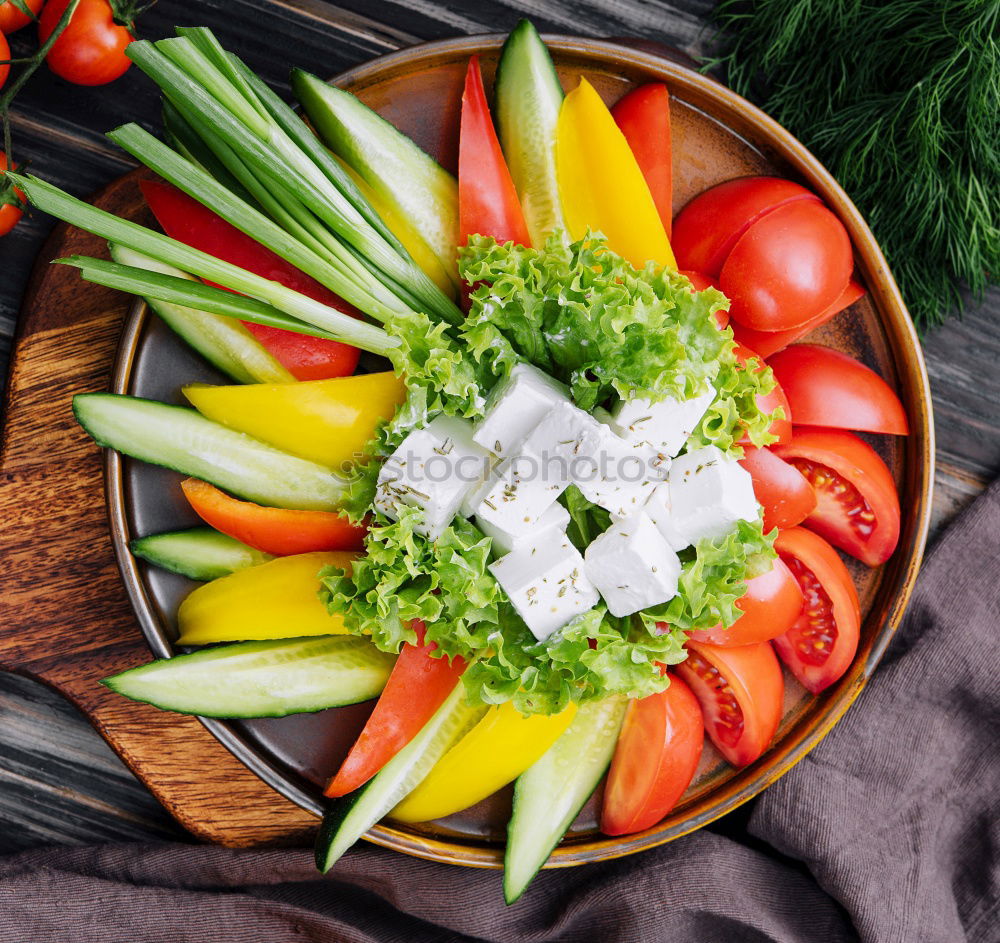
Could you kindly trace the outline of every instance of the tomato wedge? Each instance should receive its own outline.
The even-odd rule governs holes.
[[[459,146],[459,245],[465,245],[470,235],[475,234],[493,237],[499,243],[513,242],[520,245],[531,246],[530,238],[518,196],[498,140],[485,96],[478,56],[472,56],[468,65],[462,101]]]
[[[773,446],[774,453],[796,467],[810,482],[817,496],[817,508],[806,518],[805,525],[839,548],[871,566],[881,565],[891,556],[898,542],[900,526],[900,505],[894,480],[886,464],[869,445],[850,433],[837,430],[799,428],[791,443]]]
[[[425,625],[417,620],[414,625],[418,640],[416,645],[405,643],[371,715],[353,747],[325,791],[325,795],[332,798],[342,796],[360,787],[370,779],[418,733],[454,688],[466,666],[462,658],[433,658],[434,643],[424,643]]]
[[[756,330],[777,331],[799,327],[829,308],[840,296],[848,285],[853,265],[852,248],[846,229],[837,217],[819,201],[800,200],[776,208],[751,225],[732,248],[719,275],[719,287],[731,300],[731,316],[734,321]]]
[[[860,626],[860,606],[855,587],[849,572],[833,548],[819,536],[803,528],[791,528],[778,536],[774,547],[797,580],[805,598],[805,605],[799,618],[787,633],[774,640],[773,644],[780,657],[804,687],[816,695],[840,678],[851,664],[858,646]]]
[[[768,362],[782,386],[791,406],[796,424],[901,435],[906,435],[909,431],[906,413],[897,395],[878,374],[854,358],[828,347],[812,344],[796,344],[774,355]]]
[[[763,509],[763,520],[765,533],[777,527],[781,529],[799,524],[815,509],[817,501],[815,493],[810,483],[796,468],[777,456],[766,447],[758,448],[744,445],[744,456],[740,461],[741,466],[751,474],[755,496]]]
[[[688,641],[688,659],[675,668],[691,688],[701,705],[705,730],[715,746],[729,763],[742,768],[760,757],[774,736],[781,718],[784,684],[780,665],[769,642],[732,648],[725,648]]]
[[[612,108],[611,113],[629,145],[649,188],[668,238],[671,234],[672,222],[672,173],[670,107],[670,97],[666,84],[655,82],[637,87],[628,93]]]
[[[186,244],[274,281],[353,316],[360,317],[360,312],[315,280],[228,223],[212,211],[181,191],[165,183],[143,180],[140,186],[147,203],[166,234]],[[242,322],[253,335],[299,380],[325,379],[350,375],[355,369],[361,352],[352,346],[329,340],[301,335],[271,327]]]
[[[605,789],[600,828],[608,836],[634,833],[654,826],[670,811],[684,793],[696,772],[703,748],[704,732],[699,703],[687,685],[674,674],[667,690],[630,702],[616,747]]]
[[[798,582],[781,559],[776,559],[771,570],[748,580],[746,592],[735,604],[744,614],[728,629],[719,626],[689,633],[689,639],[723,647],[738,647],[771,640],[786,633],[798,619],[804,605],[804,598]]]
[[[721,183],[701,193],[686,204],[674,221],[672,242],[679,268],[701,272],[710,277],[717,277],[736,242],[753,223],[775,209],[790,202],[807,200],[819,203],[819,198],[800,185],[784,179],[760,176],[739,178]]]
[[[231,497],[209,483],[189,477],[181,485],[184,494],[192,508],[206,523],[223,533],[263,552],[284,556],[317,551],[362,550],[366,529],[352,524],[337,512],[284,509],[267,507]]]
[[[792,437],[792,423],[790,406],[779,382],[775,378],[775,385],[771,392],[757,397],[757,404],[762,413],[770,414],[780,407],[783,412],[783,418],[774,419],[770,428],[770,433],[776,437],[776,443],[784,443],[790,441]],[[761,356],[752,350],[736,342],[734,353],[737,359],[741,364],[745,364],[748,360],[753,359],[757,361],[756,372],[765,368],[765,361]],[[744,437],[739,444],[749,445],[749,439]]]
[[[828,322],[835,316],[855,303],[865,294],[865,289],[859,282],[852,278],[837,300],[818,315],[798,327],[782,331],[758,331],[736,323],[732,324],[735,340],[758,352],[766,358],[794,343],[815,329]]]

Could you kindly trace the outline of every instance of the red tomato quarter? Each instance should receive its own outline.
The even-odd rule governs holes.
[[[668,238],[672,235],[672,173],[670,107],[670,98],[666,84],[653,82],[637,87],[624,96],[612,109],[612,116],[626,139],[647,184]]]
[[[774,209],[751,225],[735,244],[724,263],[719,278],[720,289],[731,299],[731,316],[734,321],[756,330],[775,331],[796,328],[815,318],[836,301],[848,285],[853,265],[850,239],[843,225],[831,211],[817,201],[799,200]]]
[[[765,750],[775,733],[781,718],[784,686],[780,665],[770,644],[766,642],[741,647],[725,648],[688,641],[688,659],[674,668],[691,688],[701,705],[705,729],[713,743],[729,763],[737,767],[743,767],[756,760]]]
[[[732,325],[735,339],[740,343],[758,352],[766,358],[792,344],[829,321],[839,313],[852,305],[865,294],[865,289],[859,282],[852,278],[845,289],[835,302],[814,318],[798,327],[783,331],[759,331],[737,324]]]
[[[799,428],[791,442],[773,447],[774,453],[796,467],[812,483],[817,499],[817,508],[806,518],[805,525],[839,548],[871,566],[881,565],[891,556],[898,542],[900,526],[900,506],[895,484],[887,465],[869,445],[850,433],[837,430]]]
[[[184,494],[193,510],[210,526],[261,551],[281,556],[317,551],[336,550],[362,550],[366,528],[356,526],[335,512],[285,509],[266,507],[231,497],[209,483],[188,477],[181,485]]]
[[[757,397],[757,404],[762,413],[770,414],[780,407],[783,412],[783,418],[775,419],[770,428],[770,432],[775,435],[777,443],[784,443],[790,441],[792,436],[792,421],[789,403],[779,383],[775,379],[775,385],[771,392]],[[738,343],[735,347],[735,354],[738,361],[743,364],[752,359],[757,361],[756,371],[762,370],[765,366],[764,359],[754,351]],[[747,445],[750,441],[744,437],[740,444]]]
[[[675,805],[691,782],[702,754],[704,734],[700,705],[689,688],[678,676],[671,676],[669,687],[662,692],[630,702],[616,747],[605,789],[600,829],[607,835],[620,835],[638,832],[656,825]]]
[[[755,497],[763,509],[764,532],[777,528],[783,529],[801,523],[816,507],[816,495],[808,480],[794,467],[777,456],[767,448],[744,447],[744,456],[739,463],[751,475]]]
[[[795,624],[803,607],[803,596],[795,577],[781,559],[776,559],[770,571],[746,581],[747,591],[735,604],[744,614],[728,629],[721,626],[689,633],[689,639],[723,647],[737,647],[768,641],[784,634]]]
[[[10,34],[27,25],[31,22],[32,18],[21,10],[18,5],[10,0],[0,1],[0,33]],[[36,15],[43,5],[44,0],[22,0],[23,5]]]
[[[796,344],[774,355],[768,362],[788,398],[796,424],[901,435],[908,434],[908,422],[903,406],[894,392],[879,375],[852,357],[828,347],[810,344]]]
[[[805,598],[805,604],[800,617],[786,634],[774,640],[773,645],[781,658],[799,681],[816,695],[841,677],[852,662],[858,646],[860,625],[860,605],[851,576],[835,550],[822,538],[803,528],[791,528],[778,536],[774,547],[797,579]]]
[[[86,86],[96,86],[106,84],[118,78],[129,69],[131,62],[125,54],[125,49],[134,38],[130,30],[131,23],[118,23],[108,0],[81,0],[70,21],[46,56],[49,67],[55,74],[75,84]],[[39,42],[44,43],[52,33],[71,0],[48,0],[39,19]]]
[[[686,204],[674,221],[672,244],[679,267],[704,273],[710,277],[717,276],[734,245],[753,223],[778,207],[790,202],[805,200],[819,203],[819,198],[797,183],[773,177],[745,177],[724,182],[703,192]]]

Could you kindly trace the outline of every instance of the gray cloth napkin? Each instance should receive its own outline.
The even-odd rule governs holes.
[[[343,859],[325,880],[316,876],[309,851],[242,851],[182,845],[127,845],[33,851],[0,862],[0,942],[5,943],[138,943],[368,941],[656,941],[821,943],[859,939],[876,943],[1000,942],[1000,744],[1000,644],[1000,481],[955,522],[926,563],[905,622],[875,677],[838,726],[814,751],[756,802],[745,842],[704,830],[660,848],[610,863],[541,873],[521,901],[508,908],[502,902],[500,874],[423,862],[362,844]]]

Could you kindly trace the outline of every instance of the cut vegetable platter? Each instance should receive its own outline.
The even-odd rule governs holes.
[[[226,497],[182,478],[203,477],[242,497],[307,513],[318,508],[316,495],[327,485],[315,475],[316,462],[258,450],[239,460],[261,462],[263,479],[285,490],[260,494],[241,489],[241,470],[220,479],[218,470],[201,475],[190,459],[199,447],[202,426],[192,426],[179,452],[165,457],[156,441],[155,416],[128,418],[131,453],[143,454],[135,439],[149,439],[160,464],[179,468],[183,474],[107,451],[103,464],[103,486],[94,444],[71,422],[70,395],[107,391],[180,406],[191,402],[212,419],[211,393],[196,384],[226,385],[234,379],[212,368],[182,340],[183,328],[165,326],[162,304],[130,304],[124,295],[80,282],[76,272],[65,266],[47,267],[49,260],[70,256],[105,256],[103,241],[74,229],[58,228],[41,260],[28,296],[8,394],[9,416],[4,431],[3,469],[6,480],[0,501],[5,523],[2,540],[5,573],[0,605],[0,663],[51,682],[80,705],[119,753],[182,822],[202,837],[240,846],[298,840],[326,809],[319,861],[327,867],[355,836],[350,829],[365,831],[368,839],[409,854],[476,867],[503,866],[507,833],[543,845],[508,863],[509,898],[521,893],[550,845],[557,842],[545,866],[567,866],[610,858],[648,848],[691,831],[728,812],[776,780],[815,746],[853,701],[876,666],[902,616],[920,563],[928,520],[933,469],[933,431],[927,380],[916,336],[886,265],[865,223],[842,191],[805,149],[767,117],[717,83],[669,60],[610,43],[559,37],[545,37],[562,86],[568,93],[559,122],[570,106],[576,110],[559,132],[560,158],[554,161],[572,238],[581,239],[569,208],[573,174],[577,194],[594,191],[586,169],[601,165],[611,177],[621,170],[612,163],[614,152],[596,144],[586,160],[564,161],[570,147],[588,148],[587,123],[602,108],[598,96],[612,106],[634,87],[663,82],[669,91],[671,200],[675,246],[682,269],[686,258],[707,258],[690,239],[696,197],[718,184],[738,179],[766,177],[788,188],[756,208],[746,239],[733,239],[708,279],[723,288],[739,288],[738,262],[767,256],[766,248],[755,256],[751,235],[802,209],[843,234],[845,281],[853,266],[853,282],[843,289],[846,308],[797,339],[822,348],[789,347],[774,354],[773,369],[805,416],[773,451],[794,474],[823,494],[809,530],[791,527],[777,539],[778,560],[768,544],[769,559],[794,573],[807,600],[831,610],[842,635],[841,606],[860,612],[860,638],[836,671],[818,678],[817,657],[808,652],[796,662],[795,645],[777,649],[794,670],[784,669],[775,710],[776,734],[747,754],[752,717],[747,713],[733,739],[723,717],[708,734],[686,791],[655,821],[647,822],[649,809],[630,819],[625,768],[628,758],[615,757],[609,797],[598,782],[607,767],[625,710],[624,690],[585,652],[579,659],[595,668],[567,674],[604,695],[573,703],[575,695],[540,685],[530,689],[524,672],[521,685],[496,693],[509,665],[491,663],[492,651],[472,660],[488,696],[533,714],[533,735],[518,741],[518,723],[481,703],[473,710],[455,705],[465,697],[463,685],[447,677],[439,708],[369,783],[331,804],[322,794],[343,763],[373,710],[374,699],[392,668],[394,656],[354,636],[323,636],[303,643],[289,655],[288,643],[261,641],[229,669],[248,679],[238,701],[206,701],[199,689],[212,683],[212,674],[184,673],[187,662],[177,662],[178,675],[161,675],[160,684],[174,685],[170,706],[185,713],[211,713],[244,719],[203,719],[204,730],[195,719],[127,700],[97,684],[103,677],[118,676],[109,686],[137,700],[163,701],[158,693],[148,694],[148,675],[120,673],[150,660],[178,655],[179,613],[184,643],[240,642],[239,628],[220,634],[209,625],[212,611],[225,610],[228,623],[259,618],[265,604],[255,593],[268,583],[291,579],[280,567],[317,572],[321,565],[344,566],[337,552],[290,563],[249,555],[244,546],[209,535],[207,543],[185,537],[167,543],[132,546],[145,560],[133,556],[130,541],[211,523],[225,532]],[[487,92],[492,97],[496,68],[504,37],[473,37],[429,44],[387,56],[338,77],[333,81],[386,118],[449,171],[458,171],[460,118],[464,130],[463,89],[471,56],[478,55]],[[630,606],[619,591],[627,588],[606,577],[616,560],[637,554],[691,566],[704,541],[720,537],[703,529],[705,516],[685,522],[675,508],[671,527],[688,527],[690,532],[665,543],[667,530],[650,510],[643,519],[643,542],[638,548],[632,526],[613,522],[634,520],[600,490],[580,485],[589,501],[561,498],[572,516],[579,551],[599,562],[586,569],[596,588],[587,583],[586,609],[597,602],[615,614],[610,624],[632,639],[637,629],[619,621],[642,609],[672,619],[691,615],[682,605],[660,610],[675,590],[663,591],[664,573],[626,581],[629,598],[645,593],[644,602]],[[582,372],[571,381],[573,399],[607,420],[601,425],[569,403],[565,388],[550,395],[569,423],[593,423],[596,437],[614,435],[618,445],[650,416],[628,415],[614,397],[627,399],[620,386],[601,387],[592,372]],[[461,735],[475,725],[480,741],[502,728],[510,751],[506,767],[495,775],[500,787],[467,806],[434,818],[424,810],[447,807],[440,794],[470,789],[461,765],[463,742],[468,756],[478,755]],[[543,644],[547,637],[572,639],[573,611],[561,616],[567,586],[546,597],[557,619],[544,626],[531,609],[532,600],[547,593],[541,582],[519,587],[494,562],[490,570],[514,603],[518,633],[527,627]],[[511,151],[531,148],[530,113],[515,115],[517,132],[504,132],[503,102],[497,102],[502,140],[530,227],[536,227],[556,184],[528,176]],[[898,493],[900,529],[881,544],[886,507],[874,501],[863,474],[848,481],[836,478],[830,491],[830,451],[841,460],[846,429],[861,433],[859,443],[846,448],[880,457],[864,458],[884,493]],[[396,269],[396,297],[382,296],[371,305],[394,304],[402,297],[412,307],[437,304],[436,285],[447,284],[448,275],[433,257],[433,233],[423,241],[423,253],[394,229],[427,276],[407,282],[405,271]],[[95,204],[129,220],[151,223],[138,185],[170,234],[149,170],[126,176],[97,197]],[[398,637],[415,649],[424,638],[413,631],[440,599],[446,608],[449,590],[445,584],[431,594],[402,593],[403,616],[383,611],[382,648],[398,622]],[[676,456],[689,434],[703,437],[686,448],[692,454],[704,446],[706,458],[687,472],[696,477],[736,442],[693,422],[666,457],[682,468],[685,456]],[[697,681],[720,676],[737,686],[724,661],[713,661],[715,648],[709,643],[677,670],[701,697],[712,686]],[[767,304],[748,288],[746,297],[734,295],[746,344],[787,325],[766,322]],[[119,441],[118,419],[103,411],[103,398],[83,398],[76,401],[77,418],[101,444]],[[853,508],[863,515],[852,524],[859,546],[846,545],[829,521],[831,507],[859,491],[869,502]],[[631,239],[641,240],[646,222],[637,204],[627,225],[616,234],[612,218],[601,219],[609,247],[628,259]],[[857,379],[849,386],[872,391],[833,415],[817,384],[829,374],[832,389],[846,375]],[[197,582],[161,566],[180,555],[189,571],[204,581],[236,568],[243,585],[257,584],[245,597],[225,593],[226,580],[207,582],[191,596]],[[375,370],[366,392],[389,419],[400,397],[376,377],[387,363],[365,357],[359,370]],[[286,683],[279,672],[312,657],[328,675],[296,675],[292,685],[305,686],[276,707],[274,689]],[[600,541],[584,540],[578,517],[621,532],[603,560],[597,556]],[[324,580],[330,608],[357,590],[357,569],[353,578],[339,570]],[[733,510],[740,482],[721,478],[722,497],[708,509],[714,522],[724,507]],[[567,540],[550,554],[568,554],[567,578],[577,593],[577,575],[585,562]],[[281,323],[285,295],[272,295],[249,314]],[[113,269],[78,259],[86,278],[128,288],[108,275]],[[856,604],[838,597],[835,577],[846,566],[859,600]],[[332,618],[324,612],[288,610],[273,615],[274,622]],[[474,317],[481,308],[489,270],[479,267],[471,302]],[[513,86],[512,97],[522,108],[532,92],[520,87],[521,76],[509,69],[502,80]],[[547,837],[551,816],[572,820],[563,839]],[[135,250],[119,246],[113,252],[114,262],[136,265]],[[547,790],[568,797],[559,809],[536,802]],[[414,187],[433,205],[436,176]],[[633,688],[649,696],[658,683],[650,673]],[[599,652],[611,636],[594,628],[590,649]],[[497,510],[487,495],[478,505],[477,520]],[[484,445],[494,461],[502,451],[499,436]],[[598,226],[581,200],[577,215],[595,230]],[[815,534],[821,534],[851,553],[837,555]],[[419,513],[431,515],[431,496],[411,488],[424,499]],[[452,450],[452,436],[447,436],[433,448],[440,454]],[[120,134],[116,139],[129,149],[148,146]],[[676,472],[670,486],[676,505],[682,476]],[[892,389],[884,389],[856,360],[874,370]],[[734,461],[724,463],[727,475],[746,475]],[[612,521],[592,516],[595,506],[611,511]],[[662,642],[663,663],[680,661]],[[323,98],[322,92],[306,88],[304,102]],[[360,251],[338,264],[353,271]],[[627,116],[616,110],[615,118],[628,136]],[[792,514],[784,497],[773,511]],[[872,401],[882,403],[871,418],[864,413]],[[341,692],[318,693],[325,680]],[[417,788],[425,776],[438,792]],[[380,517],[398,550],[400,538]],[[768,663],[778,665],[764,634]],[[403,530],[412,516],[408,511],[398,513]],[[582,86],[591,90],[592,102],[576,94]],[[411,217],[421,223],[420,206],[410,206]],[[527,56],[519,66],[529,71],[537,65]],[[356,342],[378,349],[365,333]],[[615,285],[631,284],[627,277],[611,276]],[[513,558],[521,552],[516,544],[504,549]],[[745,578],[764,576],[747,565]],[[757,516],[734,511],[733,521]],[[208,289],[204,304],[220,302]],[[736,700],[746,708],[746,692],[737,692]],[[255,421],[267,422],[257,402]],[[810,285],[797,302],[808,305]],[[624,730],[639,722],[630,712]],[[829,347],[855,360],[836,359]],[[651,182],[643,198],[648,201],[656,186]],[[511,536],[502,528],[494,543]],[[513,487],[498,493],[511,501]],[[593,272],[600,254],[586,263]],[[804,679],[818,694],[811,693],[797,679]],[[224,658],[224,648],[206,650]],[[205,562],[222,570],[202,571]],[[736,764],[728,764],[713,742]],[[800,524],[808,509],[789,523]],[[746,480],[763,472],[750,468]],[[245,80],[236,71],[233,87]],[[748,283],[753,286],[766,281],[758,276]],[[742,627],[749,632],[749,608]],[[322,134],[323,122],[310,113]],[[435,629],[427,619],[428,639]],[[661,228],[662,245],[671,252]],[[302,712],[340,703],[314,713]],[[492,405],[504,405],[495,393]],[[718,643],[718,635],[700,641]],[[239,316],[247,318],[248,301]],[[753,543],[749,530],[743,545]],[[361,307],[369,296],[358,294]],[[814,426],[833,426],[833,433]],[[225,402],[213,406],[225,413]],[[304,628],[300,635],[319,634]]]

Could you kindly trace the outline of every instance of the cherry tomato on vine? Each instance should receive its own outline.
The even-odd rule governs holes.
[[[32,21],[32,17],[27,14],[15,3],[10,0],[0,1],[0,33],[10,34],[22,28]],[[37,16],[45,0],[22,0],[24,6]]]
[[[900,527],[900,504],[894,480],[886,464],[868,444],[850,433],[838,430],[799,428],[790,443],[772,446],[774,453],[796,467],[810,482],[816,494],[817,506],[804,522],[806,526],[836,546],[870,566],[881,565],[891,556],[898,542]]]
[[[775,384],[770,393],[757,395],[757,405],[762,413],[770,414],[780,407],[784,417],[775,419],[771,424],[770,432],[777,437],[776,444],[784,443],[790,441],[792,437],[792,422],[790,405],[779,383],[775,377]],[[756,361],[755,373],[761,371],[766,365],[763,358],[753,351],[737,342],[735,346],[735,355],[739,363],[743,364],[752,359]],[[749,445],[749,439],[745,438],[739,444]]]
[[[841,221],[819,201],[797,200],[772,210],[752,224],[736,242],[725,261],[719,276],[719,287],[731,300],[731,316],[734,321],[756,330],[773,331],[793,329],[810,321],[834,303],[848,285],[853,265],[850,239]]]
[[[775,177],[743,177],[721,183],[701,193],[686,204],[674,221],[672,243],[679,267],[700,272],[711,278],[719,274],[731,250],[746,230],[759,219],[784,204],[801,200],[819,203],[819,198],[799,184]]]
[[[905,411],[897,395],[879,375],[854,358],[832,348],[811,344],[796,344],[774,355],[768,362],[787,396],[797,424],[900,435],[908,434],[908,423]]]
[[[841,677],[850,665],[857,650],[860,626],[860,604],[849,572],[833,548],[819,536],[797,526],[779,534],[774,547],[797,580],[805,598],[805,604],[799,618],[787,633],[772,641],[777,653],[800,682],[816,695]]]
[[[703,750],[704,730],[699,703],[687,685],[678,676],[672,676],[669,687],[664,691],[630,702],[616,747],[605,789],[600,828],[607,835],[630,834],[655,826],[675,805],[689,785],[696,771]]]
[[[9,46],[5,36],[0,32],[0,63],[11,58]],[[6,81],[9,74],[10,68],[9,64],[0,64],[0,89],[2,89]]]
[[[23,215],[22,206],[16,201],[24,201],[25,196],[21,190],[15,189],[0,191],[0,236],[5,235],[11,231]],[[6,154],[0,150],[0,179],[1,181],[7,169],[7,161]]]
[[[804,598],[796,579],[781,559],[776,559],[770,571],[747,580],[747,591],[735,604],[744,614],[728,629],[721,626],[689,633],[689,639],[722,647],[737,647],[768,641],[784,634],[795,624],[803,608]]]
[[[751,475],[755,497],[762,507],[764,531],[768,532],[775,528],[782,529],[799,524],[815,509],[817,501],[815,493],[810,483],[796,468],[777,456],[766,447],[758,448],[744,445],[744,456],[740,461],[741,466]]]
[[[106,84],[118,78],[127,71],[131,64],[124,51],[133,38],[131,30],[134,5],[117,0],[81,0],[71,19],[46,56],[49,67],[55,74],[75,84],[86,86],[96,86]],[[58,23],[71,0],[48,0],[42,12],[39,23],[39,41],[44,44]]]
[[[706,733],[728,762],[737,767],[743,767],[756,760],[765,750],[775,733],[781,718],[784,687],[782,672],[776,656],[769,642],[731,648],[725,648],[688,641],[688,659],[673,669],[688,683],[701,705]]]

